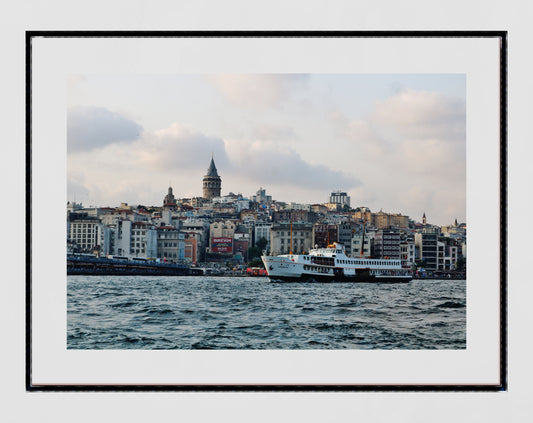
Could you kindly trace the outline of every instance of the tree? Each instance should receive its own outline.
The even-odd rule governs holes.
[[[249,261],[248,264],[249,267],[259,267],[264,268],[264,265],[261,259],[254,259],[256,260]]]
[[[459,257],[456,263],[456,269],[459,270],[465,270],[466,268],[466,259],[463,257]]]
[[[256,243],[256,247],[260,249],[261,251],[262,252],[266,247],[268,243],[268,241],[263,237],[261,237]]]
[[[260,257],[262,253],[262,249],[261,249],[258,247],[249,247],[248,250],[248,260],[252,260],[255,258]]]

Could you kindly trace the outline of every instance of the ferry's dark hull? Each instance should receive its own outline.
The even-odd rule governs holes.
[[[371,275],[349,276],[340,276],[303,274],[299,277],[285,276],[280,276],[268,275],[271,282],[308,282],[331,283],[344,283],[348,282],[359,283],[406,283],[412,280],[414,278],[410,277],[388,276],[378,277]]]

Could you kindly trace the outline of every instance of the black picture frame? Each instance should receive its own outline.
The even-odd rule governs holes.
[[[25,323],[26,335],[25,382],[26,390],[30,392],[49,391],[115,391],[143,391],[166,392],[170,391],[199,392],[205,391],[218,392],[256,391],[261,392],[355,392],[359,391],[378,392],[409,392],[420,391],[443,392],[507,391],[507,383],[507,31],[26,31],[26,211],[26,319]],[[500,331],[500,382],[493,385],[304,385],[114,385],[39,385],[32,381],[32,253],[32,140],[32,40],[38,37],[67,37],[76,38],[96,37],[101,38],[114,37],[167,38],[209,38],[213,37],[232,38],[285,38],[294,37],[317,38],[418,38],[496,38],[500,40],[500,184],[499,188],[500,206]]]

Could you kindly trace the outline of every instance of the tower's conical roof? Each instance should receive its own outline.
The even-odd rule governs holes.
[[[218,177],[217,169],[214,162],[214,158],[212,158],[210,165],[208,169],[206,177],[207,176],[213,176]]]

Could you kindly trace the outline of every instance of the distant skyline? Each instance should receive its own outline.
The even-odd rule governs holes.
[[[373,210],[404,214],[420,222],[425,211],[429,223],[444,225],[466,221],[466,78],[464,74],[371,75],[359,74],[233,74],[179,75],[70,75],[68,82],[67,138],[67,200],[97,206],[115,206],[123,203],[161,206],[170,182],[177,198],[202,196],[202,181],[213,155],[222,183],[222,195],[234,192],[249,198],[262,186],[276,201],[314,203],[327,202],[332,191],[340,190],[349,193],[352,207],[366,206]]]

